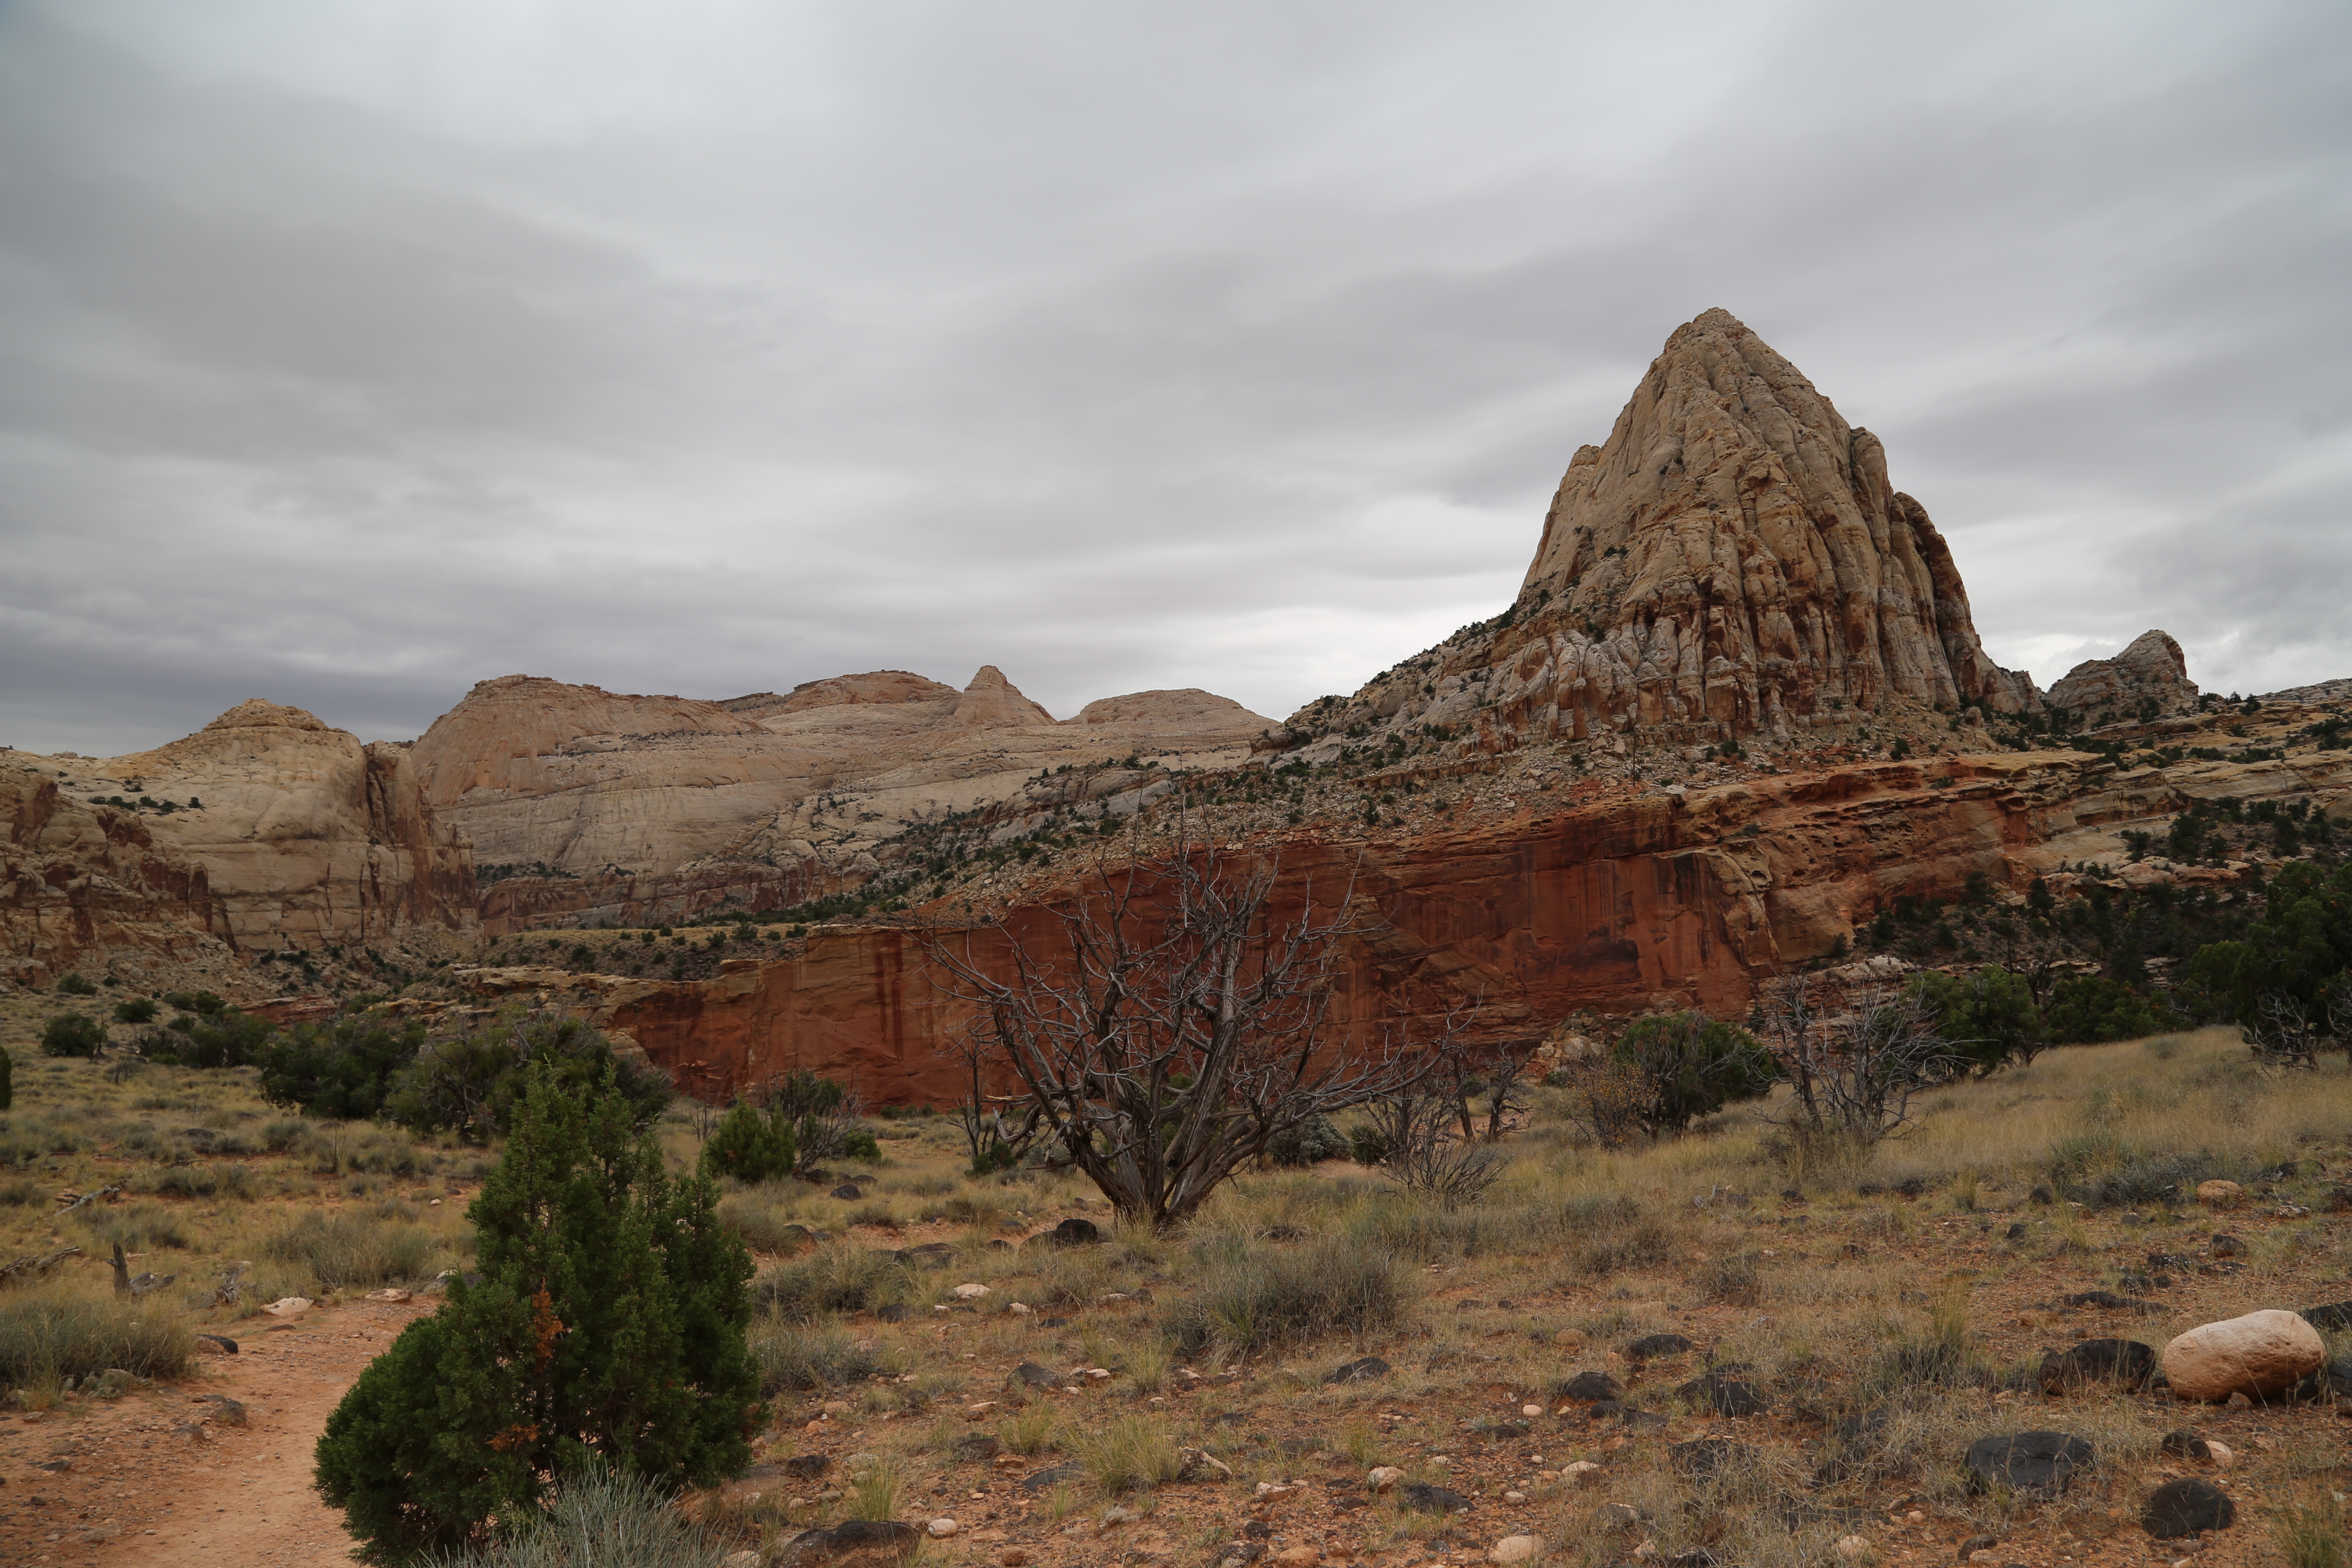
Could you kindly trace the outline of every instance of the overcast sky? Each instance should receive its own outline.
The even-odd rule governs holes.
[[[1736,312],[1887,446],[1892,473],[1950,536],[1990,654],[2042,681],[2160,625],[2209,688],[2264,690],[2352,671],[2352,7],[2315,5],[1445,4],[789,3],[785,0],[0,0],[0,743],[109,754],[176,737],[249,695],[299,704],[370,739],[413,737],[480,679],[520,671],[624,689],[721,697],[878,667],[961,682],[989,661],[1057,714],[1125,689],[1202,685],[1274,716],[1366,677],[1510,600],[1569,455],[1599,439],[1671,330],[1709,305]]]

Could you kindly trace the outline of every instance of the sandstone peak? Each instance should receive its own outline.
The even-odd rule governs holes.
[[[802,682],[786,694],[761,693],[724,700],[720,705],[734,712],[759,715],[801,711],[822,707],[955,700],[961,694],[951,686],[905,670],[881,670]]]
[[[277,704],[257,698],[248,700],[227,710],[204,728],[212,731],[254,728],[282,728],[324,731],[332,728],[305,710]]]
[[[2175,712],[2194,708],[2200,694],[2199,686],[2188,677],[2184,654],[2177,641],[2163,630],[2152,629],[2142,634],[2113,658],[2082,661],[2050,689],[2044,699],[2050,706],[2086,716],[2112,710],[2121,718],[2153,701],[2155,712]]]
[[[1566,679],[1562,703],[1592,722],[1667,723],[1741,734],[1825,710],[1877,708],[1896,695],[1948,710],[1967,700],[2011,712],[2037,705],[2031,683],[1984,657],[1949,550],[1918,502],[1892,488],[1880,440],[1846,421],[1802,374],[1727,311],[1713,308],[1674,331],[1601,446],[1580,447],[1559,488],[1524,584],[1519,610],[1546,612],[1559,630],[1555,658]]]
[[[1070,722],[1095,725],[1120,723],[1171,723],[1213,721],[1239,721],[1264,725],[1270,722],[1234,700],[1198,689],[1149,690],[1097,700],[1086,705]]]
[[[1045,709],[1025,698],[994,665],[984,665],[978,670],[959,699],[951,721],[957,727],[1049,726],[1056,722]]]

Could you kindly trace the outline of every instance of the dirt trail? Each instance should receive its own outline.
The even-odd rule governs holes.
[[[313,1311],[289,1328],[259,1318],[218,1330],[239,1342],[239,1355],[208,1354],[183,1383],[110,1402],[73,1403],[29,1423],[13,1416],[0,1426],[0,1566],[137,1563],[143,1568],[348,1568],[352,1545],[338,1513],[326,1508],[310,1488],[313,1447],[328,1416],[358,1373],[426,1305],[366,1303]],[[248,1421],[241,1427],[205,1418],[205,1396],[215,1393],[242,1403]],[[62,1472],[39,1467],[63,1461]]]

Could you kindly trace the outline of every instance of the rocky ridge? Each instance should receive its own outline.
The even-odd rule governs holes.
[[[2200,690],[2188,676],[2185,658],[2179,643],[2164,631],[2153,629],[2142,634],[2114,658],[2087,660],[2076,665],[2043,696],[2049,708],[2084,715],[2102,723],[2135,714],[2146,719],[2195,710]]]

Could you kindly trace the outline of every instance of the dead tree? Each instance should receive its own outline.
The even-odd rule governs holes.
[[[971,933],[932,935],[927,951],[952,994],[973,1009],[973,1050],[1009,1077],[1042,1133],[1050,1133],[1122,1216],[1165,1229],[1188,1218],[1233,1172],[1256,1157],[1275,1135],[1314,1116],[1414,1092],[1451,1041],[1418,1042],[1400,1029],[1363,1039],[1335,1025],[1329,1016],[1352,885],[1319,916],[1308,887],[1297,915],[1278,915],[1272,905],[1279,863],[1183,842],[1163,862],[1097,868],[1070,901],[1037,911],[1055,928],[1034,942],[1000,930],[1001,953],[992,958]]]
[[[1908,1124],[1910,1099],[1920,1090],[1947,1081],[1968,1065],[1943,1039],[1922,997],[1910,989],[1868,984],[1838,995],[1804,973],[1786,977],[1769,989],[1764,1008],[1765,1042],[1792,1091],[1788,1110],[1775,1119],[1802,1140],[1839,1139],[1861,1145],[1874,1144]]]

